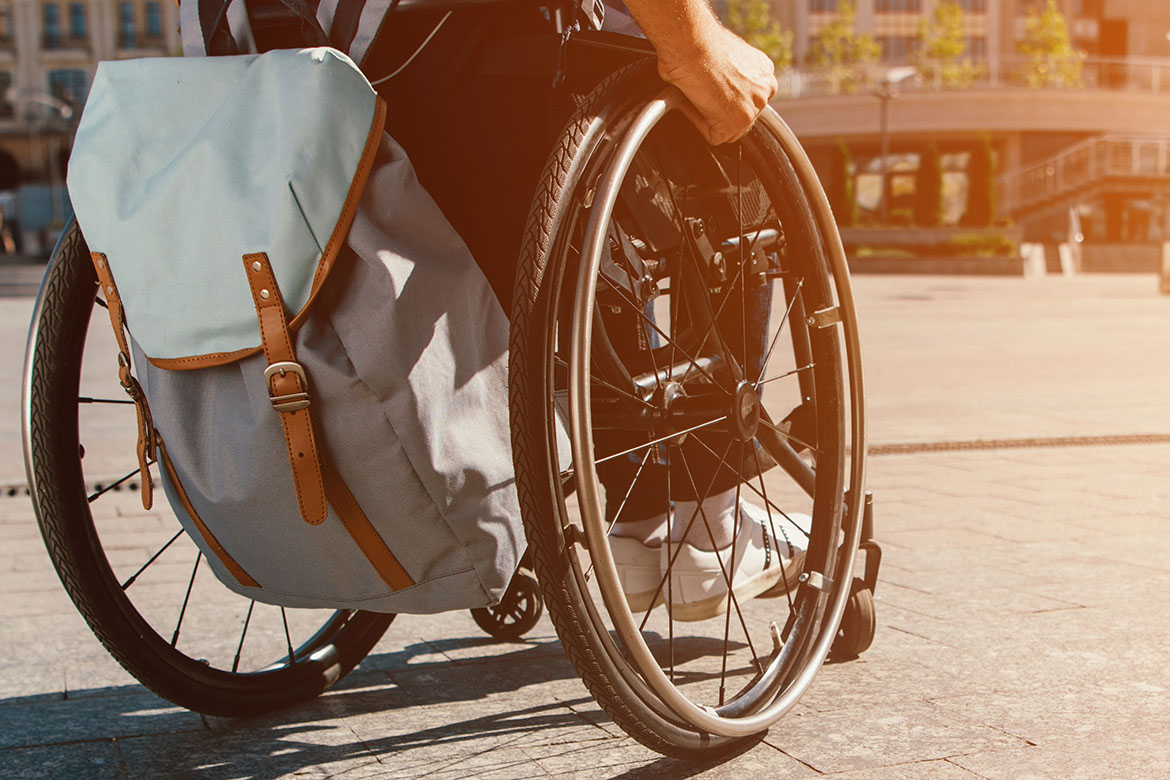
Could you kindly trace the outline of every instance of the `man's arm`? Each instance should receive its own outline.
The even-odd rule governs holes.
[[[690,102],[681,109],[711,144],[718,144],[736,140],[746,133],[777,90],[774,64],[764,53],[751,46],[719,23],[705,0],[625,0],[626,6],[639,24],[658,54],[660,76],[668,83],[677,87]]]

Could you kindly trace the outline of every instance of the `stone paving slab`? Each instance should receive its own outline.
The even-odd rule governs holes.
[[[0,497],[0,767],[0,778],[468,778],[839,778],[843,780],[1119,780],[1170,777],[1170,673],[1170,566],[1170,444],[916,452],[870,458],[869,475],[885,557],[876,599],[878,628],[874,646],[857,661],[826,666],[796,709],[755,744],[715,765],[665,759],[630,740],[601,712],[564,657],[546,617],[521,643],[488,640],[465,612],[424,617],[402,616],[357,670],[320,698],[261,718],[229,719],[198,716],[162,701],[136,683],[105,653],[65,595],[42,547],[26,497]],[[868,277],[856,280],[865,330],[872,442],[885,443],[1170,432],[1170,362],[1150,357],[1168,354],[1170,306],[1147,277],[1011,280]],[[126,563],[151,520],[128,494],[114,499],[100,521],[126,543]],[[31,307],[26,298],[0,299],[0,332],[16,334]],[[20,463],[10,415],[0,422],[0,467]],[[0,357],[19,360],[23,336],[0,339]],[[188,576],[176,565],[145,588],[163,588]],[[7,374],[0,398],[15,415],[14,385]]]

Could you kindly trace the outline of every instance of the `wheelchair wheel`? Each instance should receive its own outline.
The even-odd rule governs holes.
[[[206,566],[200,566],[201,555],[160,499],[150,513],[144,512],[137,496],[118,489],[137,485],[139,476],[134,455],[135,412],[115,379],[117,354],[84,240],[75,224],[70,224],[53,252],[34,315],[26,356],[23,413],[26,468],[38,522],[51,559],[69,595],[100,641],[131,675],[164,698],[195,711],[221,716],[250,716],[313,697],[351,671],[377,642],[395,616],[354,611],[292,610],[251,602],[221,586]],[[86,452],[107,464],[120,453],[128,465],[121,472],[86,473]]]
[[[829,652],[848,600],[861,524],[864,466],[862,389],[855,316],[841,242],[813,170],[786,126],[769,110],[742,142],[711,148],[690,127],[647,63],[613,76],[582,101],[547,164],[545,184],[531,210],[514,296],[511,354],[513,444],[521,502],[536,571],[561,641],[584,682],[615,722],[640,742],[665,754],[696,758],[731,750],[767,729],[796,704]],[[731,496],[735,506],[753,503],[765,543],[775,551],[771,587],[761,596],[731,577],[739,536],[717,558],[715,597],[687,600],[682,586],[695,571],[684,569],[694,529],[718,547],[703,504]],[[612,533],[619,522],[656,518],[670,526],[658,553],[641,557],[656,583],[625,594]],[[681,506],[698,506],[689,518],[676,513]]]

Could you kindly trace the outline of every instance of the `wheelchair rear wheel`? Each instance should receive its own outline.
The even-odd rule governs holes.
[[[840,239],[811,167],[790,132],[770,109],[741,143],[707,147],[678,111],[675,98],[644,63],[612,77],[583,101],[546,166],[546,185],[533,204],[515,290],[511,349],[513,444],[521,502],[535,566],[557,632],[584,682],[616,723],[641,742],[665,754],[702,758],[731,749],[767,729],[795,705],[829,652],[848,601],[861,524],[864,460],[862,390],[856,324]],[[743,552],[739,539],[709,556],[717,580],[700,600],[683,598],[694,532],[718,547],[707,506],[733,495],[736,514],[757,517],[769,556],[766,598],[730,574]],[[660,547],[641,548],[643,586],[627,594],[630,544],[613,542],[618,523],[662,517],[668,528]]]
[[[316,696],[354,668],[383,635],[395,615],[355,611],[294,610],[259,604],[230,592],[217,581],[159,495],[153,510],[145,513],[133,490],[140,478],[134,456],[135,422],[133,407],[116,381],[117,353],[85,242],[76,225],[70,224],[53,252],[35,311],[26,356],[23,414],[25,459],[35,511],[48,552],[69,595],[100,641],[130,674],[164,698],[195,711],[222,716],[255,715]],[[87,472],[87,464],[97,460],[99,473]],[[120,471],[110,464],[127,463]]]

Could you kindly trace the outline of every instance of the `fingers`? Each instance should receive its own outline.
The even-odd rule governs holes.
[[[722,30],[715,40],[716,45],[707,57],[694,59],[675,59],[668,63],[661,55],[659,61],[659,73],[665,81],[677,87],[689,102],[680,108],[709,144],[718,145],[735,141],[743,137],[777,91],[778,86],[772,61],[764,54],[728,31]]]

